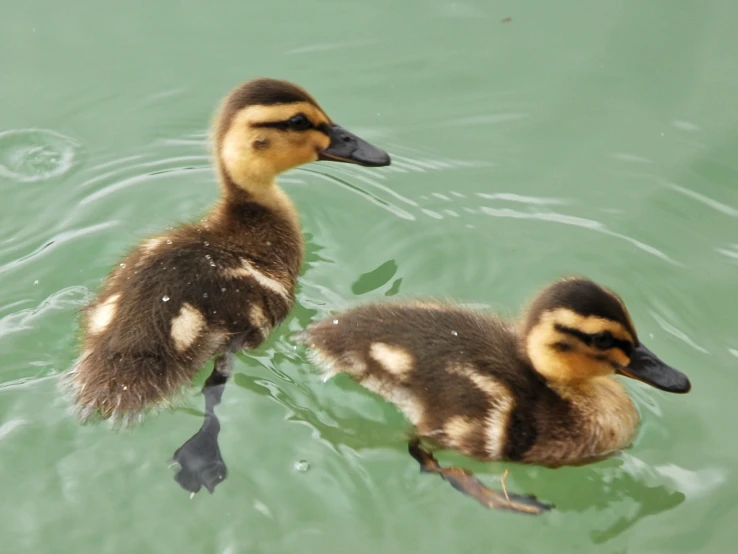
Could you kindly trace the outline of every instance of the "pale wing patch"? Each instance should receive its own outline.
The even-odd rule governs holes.
[[[383,367],[390,374],[400,377],[406,376],[414,367],[414,360],[412,354],[402,347],[394,346],[381,342],[371,344],[369,352],[371,357]]]
[[[490,406],[485,418],[486,450],[490,458],[499,458],[503,453],[507,437],[507,431],[510,415],[514,406],[514,401],[510,392],[505,385],[487,375],[482,374],[471,367],[463,365],[452,365],[448,368],[449,372],[466,377],[482,392],[487,396],[490,402]]]
[[[260,330],[263,338],[267,337],[271,329],[271,326],[261,305],[257,303],[253,303],[249,308],[249,321],[251,325]]]
[[[365,373],[367,368],[365,361],[360,358],[357,353],[350,351],[344,351],[340,356],[335,356],[313,344],[309,349],[308,354],[312,363],[323,370],[323,381],[327,381],[338,373],[347,373],[358,379]]]
[[[449,443],[456,448],[460,448],[464,445],[466,438],[470,436],[474,431],[475,427],[475,423],[467,417],[457,415],[449,418],[445,423],[443,427],[443,431],[448,438]]]
[[[407,388],[391,383],[384,382],[375,376],[370,375],[360,380],[362,386],[379,395],[396,406],[414,426],[419,426],[422,424],[424,411],[423,406],[419,401],[417,397],[410,392]]]
[[[290,294],[284,284],[277,280],[256,269],[248,260],[241,258],[241,266],[233,268],[228,268],[223,271],[223,275],[228,278],[244,278],[251,277],[261,286],[277,294],[290,302]]]
[[[120,294],[115,294],[111,296],[101,304],[94,308],[90,315],[88,329],[90,333],[95,334],[101,333],[107,328],[114,318],[117,311],[117,306]]]
[[[514,406],[513,399],[509,397],[499,398],[498,403],[489,410],[485,419],[486,429],[486,449],[489,456],[498,459],[502,457],[507,439],[507,431],[509,423],[509,418]]]
[[[172,319],[171,330],[171,336],[176,349],[180,351],[187,350],[198,338],[206,325],[205,319],[200,311],[188,303],[184,303],[182,306],[178,315]]]

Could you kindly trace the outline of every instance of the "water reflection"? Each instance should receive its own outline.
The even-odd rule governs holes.
[[[616,457],[593,465],[574,468],[561,468],[557,470],[539,469],[535,471],[515,472],[516,485],[526,491],[535,490],[536,494],[553,501],[558,511],[582,513],[594,510],[606,514],[608,523],[601,529],[592,530],[589,535],[593,542],[600,544],[611,540],[634,526],[643,519],[671,510],[685,501],[686,495],[667,485],[650,485],[624,469],[624,462],[620,457]]]
[[[633,457],[626,453],[592,465],[554,469],[510,463],[484,463],[462,457],[454,453],[438,451],[439,458],[451,459],[453,464],[470,470],[485,483],[492,487],[499,486],[494,477],[501,475],[506,468],[510,471],[508,486],[510,491],[520,494],[533,494],[540,500],[553,503],[557,512],[579,514],[597,512],[603,514],[606,522],[601,528],[590,531],[589,536],[594,543],[603,544],[619,536],[646,518],[672,510],[684,502],[687,497],[684,492],[675,489],[676,480],[667,478],[667,483],[653,483],[656,474],[662,482],[665,476],[655,470],[649,478],[635,464],[626,462]],[[311,407],[322,404],[310,386],[300,385],[285,386],[238,372],[233,381],[240,387],[256,395],[272,397],[290,412],[289,420],[308,424],[314,431],[314,437],[337,453],[377,451],[379,449],[392,452],[397,472],[405,472],[404,461],[410,460],[406,445],[411,431],[406,427],[394,425],[403,419],[388,406],[383,414],[388,420],[382,421],[343,412],[339,417],[329,405],[320,413]],[[360,457],[350,458],[352,471],[365,472]],[[273,360],[275,366],[288,361],[277,354]],[[447,485],[438,480],[437,486],[445,490]],[[443,494],[454,495],[459,493],[450,489]],[[418,472],[418,479],[431,478]]]

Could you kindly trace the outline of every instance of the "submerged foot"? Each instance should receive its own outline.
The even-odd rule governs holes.
[[[412,440],[408,446],[408,451],[420,465],[421,471],[438,474],[456,489],[465,494],[470,496],[487,508],[506,510],[535,515],[551,510],[553,506],[539,501],[533,495],[519,495],[508,492],[504,483],[504,475],[501,481],[504,492],[496,491],[487,487],[469,471],[458,467],[442,467],[430,452],[423,449],[418,440]]]
[[[213,413],[205,415],[205,420],[200,430],[175,451],[172,461],[179,466],[174,478],[183,488],[193,493],[197,493],[203,485],[212,494],[216,486],[227,478],[227,468],[221,454],[218,442],[218,435],[221,428],[217,416]]]
[[[173,455],[172,462],[180,465],[174,478],[183,488],[194,494],[198,492],[204,485],[212,495],[216,486],[227,478],[227,467],[221,455],[218,439],[221,426],[215,411],[215,406],[220,403],[225,386],[227,376],[219,372],[217,366],[206,382],[202,392],[205,397],[205,414],[203,423],[199,431],[178,448]]]

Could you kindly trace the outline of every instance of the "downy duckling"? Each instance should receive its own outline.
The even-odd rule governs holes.
[[[326,378],[344,372],[365,387],[396,405],[416,428],[417,436],[445,448],[485,461],[505,460],[553,467],[586,463],[607,457],[630,445],[639,424],[639,414],[624,387],[614,376],[618,374],[637,379],[667,392],[687,393],[692,385],[685,375],[664,363],[641,343],[624,303],[616,294],[585,278],[567,278],[550,284],[532,302],[518,325],[485,313],[442,302],[394,302],[364,305],[314,324],[296,338],[308,347],[312,360],[325,371]],[[535,514],[550,508],[533,497],[503,494],[486,488],[467,471],[457,468],[443,468],[413,439],[409,448],[423,470],[437,473],[487,506]]]
[[[81,420],[108,419],[120,425],[138,421],[146,410],[169,403],[183,390],[207,361],[215,357],[214,368],[203,389],[207,401],[204,427],[174,454],[182,469],[176,477],[182,486],[196,493],[203,484],[211,491],[225,476],[226,469],[220,457],[217,441],[219,424],[214,412],[230,374],[234,353],[259,346],[293,307],[295,286],[303,260],[303,239],[294,205],[275,181],[277,174],[320,159],[375,167],[390,165],[389,155],[334,123],[313,97],[297,85],[280,80],[260,78],[245,83],[233,90],[223,103],[213,129],[214,155],[221,188],[221,199],[201,222],[181,226],[147,239],[116,265],[83,315],[82,355],[66,377],[73,389],[74,403]]]

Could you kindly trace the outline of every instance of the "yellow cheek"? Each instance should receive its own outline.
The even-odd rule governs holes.
[[[608,354],[611,360],[618,365],[622,367],[626,366],[630,363],[630,359],[622,351],[617,349],[612,349]]]
[[[299,161],[297,165],[309,163],[314,162],[318,160],[318,152],[313,145],[306,145],[299,150]]]
[[[560,365],[561,369],[560,373],[561,377],[576,380],[588,379],[601,376],[614,374],[614,370],[609,360],[601,360],[596,358],[595,355],[582,351],[575,351],[560,354]]]
[[[271,156],[278,172],[284,171],[301,165],[317,161],[318,157],[318,153],[314,147],[308,144],[291,147],[287,154],[279,155],[274,154]]]
[[[328,148],[330,144],[330,139],[326,135],[322,133],[318,133],[315,138],[315,149],[318,151],[322,151]]]

